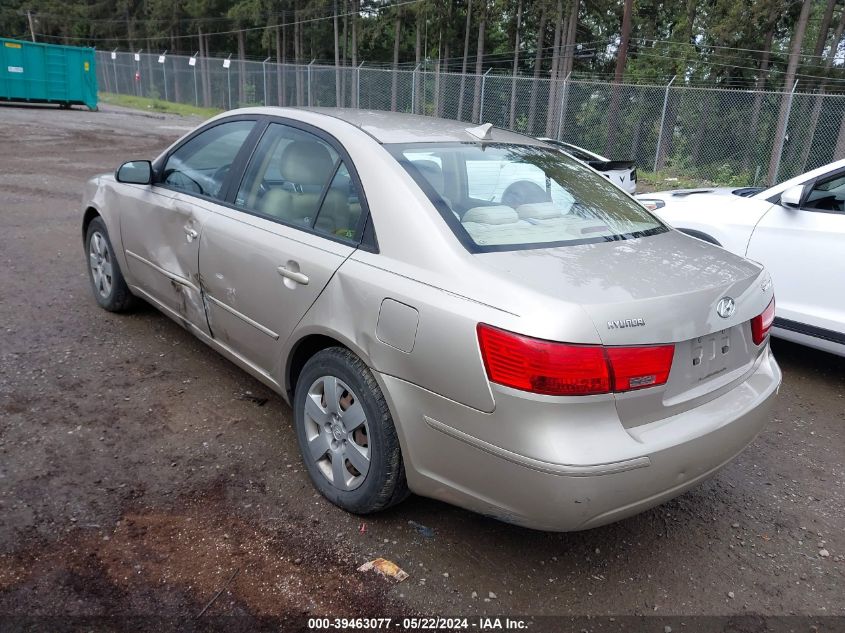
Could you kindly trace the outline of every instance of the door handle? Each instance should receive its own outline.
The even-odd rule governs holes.
[[[307,285],[309,282],[309,278],[304,273],[286,268],[285,266],[281,266],[277,268],[277,272],[282,276],[295,282],[302,285]]]
[[[199,235],[198,232],[189,225],[185,225],[184,228],[187,240],[189,243],[198,238]]]

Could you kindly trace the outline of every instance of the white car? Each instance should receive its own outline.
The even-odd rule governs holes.
[[[764,264],[772,276],[777,296],[776,317],[772,335],[812,347],[845,356],[845,224],[845,160],[840,160],[801,175],[767,189],[745,188],[708,188],[641,194],[636,199],[667,222],[683,232]]]
[[[540,140],[556,147],[561,151],[593,168],[617,186],[632,195],[636,193],[637,173],[634,161],[615,161],[582,148],[565,142],[543,137]]]

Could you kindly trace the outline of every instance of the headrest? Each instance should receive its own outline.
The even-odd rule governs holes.
[[[471,222],[483,224],[493,225],[514,223],[518,221],[519,217],[517,213],[513,208],[502,205],[495,205],[493,206],[480,206],[471,208],[465,213],[461,219],[463,223]]]
[[[279,170],[283,178],[289,182],[302,185],[323,185],[330,178],[333,162],[327,148],[317,141],[303,140],[295,140],[288,144],[283,151],[279,163]]]
[[[550,198],[545,189],[538,184],[534,182],[526,180],[519,180],[513,182],[507,186],[502,195],[501,200],[502,204],[510,206],[514,209],[524,204],[547,202]]]
[[[539,203],[532,203],[519,205],[516,210],[519,218],[523,219],[528,218],[541,220],[559,217],[563,214],[553,202],[541,202]]]

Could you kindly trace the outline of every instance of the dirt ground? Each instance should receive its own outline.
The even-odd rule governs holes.
[[[341,615],[428,614],[697,615],[845,615],[845,361],[776,340],[774,348],[786,376],[772,421],[760,437],[719,475],[670,503],[620,523],[580,533],[547,534],[514,527],[417,496],[386,513],[361,519],[344,513],[315,494],[301,464],[287,404],[152,308],[121,317],[99,310],[89,291],[80,232],[82,183],[132,158],[151,158],[199,121],[112,108],[97,112],[0,105],[0,614],[93,616],[123,614],[195,616],[222,590],[205,614],[299,619],[303,614]],[[379,555],[397,562],[411,577],[399,585],[356,571],[357,566]]]

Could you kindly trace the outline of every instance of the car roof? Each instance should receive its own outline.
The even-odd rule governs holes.
[[[301,108],[279,107],[255,107],[227,112],[222,116],[230,116],[242,113],[258,113],[273,116],[296,116],[296,114],[309,112],[345,122],[362,130],[380,143],[461,142],[478,142],[479,138],[470,134],[467,130],[478,126],[478,124],[405,113],[360,109],[325,107]],[[489,138],[483,139],[488,142],[541,146],[548,146],[543,142],[531,137],[500,128],[492,127]]]
[[[311,111],[340,119],[365,131],[381,143],[448,142],[471,142],[480,140],[476,137],[466,131],[479,125],[478,124],[413,114],[361,109],[335,108],[308,108]],[[504,143],[531,145],[539,145],[536,139],[531,137],[500,128],[492,127],[490,131],[491,137],[485,140]]]

